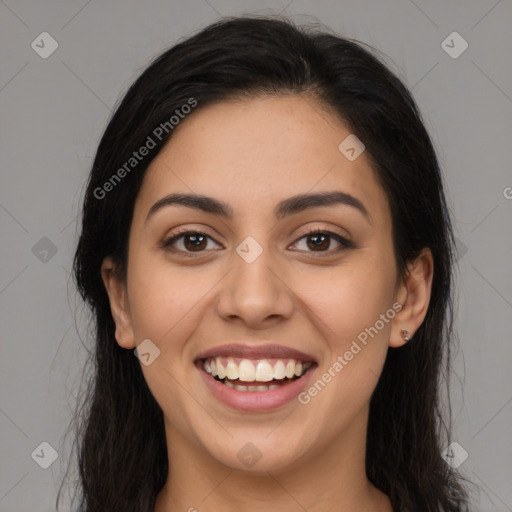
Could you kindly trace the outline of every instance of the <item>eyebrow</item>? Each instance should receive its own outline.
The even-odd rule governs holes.
[[[361,201],[355,197],[347,193],[339,191],[333,191],[329,192],[304,194],[294,196],[282,201],[275,207],[274,212],[276,219],[280,220],[287,216],[299,213],[313,208],[337,205],[341,204],[355,208],[366,218],[369,223],[372,223],[370,214]],[[211,214],[228,219],[232,219],[234,215],[233,209],[229,204],[208,196],[188,193],[173,193],[162,198],[152,205],[146,217],[146,222],[158,211],[165,207],[176,205],[196,209]]]

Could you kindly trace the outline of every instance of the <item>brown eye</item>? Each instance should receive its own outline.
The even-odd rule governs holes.
[[[325,253],[325,256],[347,249],[351,249],[355,248],[355,244],[352,241],[340,234],[325,230],[315,229],[304,235],[295,242],[297,246],[304,240],[305,249],[297,248],[301,251],[308,252]],[[331,247],[331,243],[333,240],[339,245],[333,249]]]
[[[301,250],[305,250],[305,252],[330,253],[341,251],[341,250],[355,247],[354,243],[340,234],[330,231],[317,229],[307,233],[298,240],[295,244],[299,244],[301,241],[305,240],[306,249],[298,249]],[[331,250],[331,243],[333,239],[339,246]]]
[[[184,237],[184,245],[187,250],[192,250],[192,251],[204,249],[206,246],[206,237],[200,234],[185,234]]]
[[[330,243],[330,237],[323,234],[313,234],[306,237],[308,240],[308,247],[314,250],[316,249],[325,250],[329,249]]]
[[[213,239],[205,233],[196,231],[185,231],[174,235],[166,240],[162,243],[162,248],[168,249],[177,252],[187,253],[196,252],[204,252],[208,245],[208,241]]]

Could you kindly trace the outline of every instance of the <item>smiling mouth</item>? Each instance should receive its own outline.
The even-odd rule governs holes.
[[[260,392],[269,391],[281,388],[299,379],[316,364],[311,361],[305,362],[291,358],[283,359],[279,358],[271,359],[249,359],[230,357],[215,357],[200,360],[201,366],[206,373],[229,388],[247,392]]]

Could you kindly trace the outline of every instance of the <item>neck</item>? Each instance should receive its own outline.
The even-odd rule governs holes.
[[[176,511],[209,512],[221,510],[225,512],[266,512],[270,508],[284,512],[303,510],[310,512],[338,511],[343,512],[393,512],[389,498],[368,481],[365,470],[366,416],[357,419],[349,429],[352,434],[337,438],[321,447],[312,448],[311,453],[281,469],[258,472],[241,471],[228,468],[192,445],[176,431],[166,425],[168,451],[170,463],[167,483],[158,496],[154,512],[172,512]]]

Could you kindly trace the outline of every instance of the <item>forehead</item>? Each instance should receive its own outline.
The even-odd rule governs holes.
[[[243,215],[269,211],[284,198],[298,194],[338,190],[354,195],[377,217],[389,215],[385,194],[378,183],[368,157],[364,151],[352,162],[340,151],[339,145],[352,133],[339,117],[326,111],[318,101],[310,97],[298,96],[267,97],[226,101],[198,108],[175,128],[170,139],[148,168],[137,200],[141,209],[147,212],[153,203],[167,194],[175,191],[209,195],[231,203],[235,214]]]

